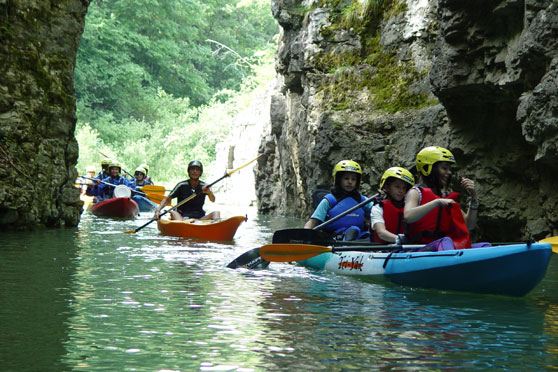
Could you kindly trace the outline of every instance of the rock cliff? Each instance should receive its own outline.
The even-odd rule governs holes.
[[[74,187],[78,149],[74,133],[76,121],[73,76],[76,55],[89,0],[45,1],[19,0],[0,0],[0,102],[0,204],[0,228],[25,228],[41,226],[59,226],[63,220],[67,226],[76,226],[79,222],[82,205],[79,198],[79,190]]]
[[[418,150],[427,145],[439,145],[450,149],[457,158],[457,175],[475,179],[480,196],[481,208],[475,238],[493,241],[538,238],[558,234],[558,195],[553,190],[558,181],[558,2],[550,0],[406,0],[362,1],[316,0],[312,1],[272,0],[272,10],[282,29],[275,64],[282,87],[271,98],[271,124],[260,146],[261,156],[256,173],[258,207],[261,212],[307,217],[311,211],[310,199],[313,190],[330,186],[332,166],[341,159],[354,159],[364,167],[362,191],[366,196],[375,193],[382,172],[388,167],[398,165],[411,169]]]

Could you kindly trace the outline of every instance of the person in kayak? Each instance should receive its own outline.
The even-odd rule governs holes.
[[[391,167],[385,171],[381,178],[379,196],[375,201],[371,211],[371,227],[373,234],[373,241],[381,243],[391,243],[402,244],[406,243],[405,233],[406,231],[406,225],[403,220],[405,201],[405,196],[409,190],[415,183],[412,173],[401,167]]]
[[[154,183],[150,177],[148,176],[149,172],[149,166],[145,163],[143,163],[139,165],[138,168],[143,168],[145,171],[145,178],[146,182],[150,182],[147,184],[153,185]]]
[[[110,199],[114,197],[114,190],[116,186],[120,185],[124,185],[128,187],[132,190],[135,190],[135,186],[131,181],[124,177],[120,175],[121,171],[121,166],[119,162],[114,161],[109,164],[108,168],[110,173],[110,176],[103,179],[101,183],[97,181],[97,190],[96,195],[97,201]]]
[[[336,164],[333,170],[333,176],[334,184],[329,193],[325,195],[314,211],[309,220],[305,223],[304,227],[310,229],[321,223],[331,219],[367,199],[358,192],[362,174],[361,166],[356,162],[351,160],[342,160]],[[368,237],[369,233],[367,227],[369,221],[372,204],[368,203],[363,207],[352,212],[324,227],[324,231],[328,232],[337,239],[342,240],[354,240]]]
[[[142,187],[148,185],[152,185],[153,183],[149,180],[145,177],[147,177],[147,173],[146,169],[140,166],[141,167],[136,168],[135,172],[134,173],[134,178],[135,178],[133,182],[135,187],[137,188]]]
[[[108,167],[109,165],[112,161],[109,159],[103,159],[101,162],[101,169],[99,173],[98,173],[96,177],[91,177],[101,181],[107,177],[110,177],[110,173]],[[99,183],[97,182],[93,182],[89,185],[88,185],[86,191],[85,189],[85,194],[89,196],[97,196],[98,192],[98,191],[97,187]]]
[[[215,202],[215,196],[200,178],[203,173],[203,166],[201,162],[197,160],[192,160],[188,165],[187,171],[190,178],[187,180],[179,182],[173,189],[168,196],[163,199],[154,214],[153,219],[158,220],[162,209],[169,203],[172,198],[177,198],[177,205],[194,194],[198,194],[196,196],[176,209],[171,211],[171,219],[176,220],[182,220],[190,218],[205,220],[212,219],[220,219],[220,212],[216,211],[206,214],[203,208],[206,196],[208,197],[211,202]]]
[[[409,242],[430,243],[446,236],[452,239],[455,249],[471,248],[469,231],[473,229],[476,222],[479,200],[476,193],[474,180],[466,178],[461,178],[460,183],[469,195],[469,202],[467,213],[463,212],[457,202],[460,193],[449,191],[452,173],[451,166],[456,163],[454,156],[449,150],[436,146],[431,146],[422,149],[416,156],[416,167],[420,177],[419,184],[410,189],[406,195],[404,211],[404,221],[409,224]]]

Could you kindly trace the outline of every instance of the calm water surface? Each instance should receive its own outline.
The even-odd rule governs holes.
[[[273,231],[279,228],[301,226],[302,220],[258,216],[255,210],[247,209],[249,221],[241,226],[233,242],[217,243],[160,236],[155,223],[132,235],[121,233],[147,223],[147,216],[134,221],[114,221],[85,214],[78,229],[47,230],[29,233],[0,233],[0,371],[270,371],[313,370],[336,371],[420,371],[461,370],[558,371],[558,259],[553,257],[544,281],[524,299],[405,288],[392,285],[375,284],[286,264],[273,263],[267,270],[254,271],[225,269],[226,264],[243,252],[270,242]]]

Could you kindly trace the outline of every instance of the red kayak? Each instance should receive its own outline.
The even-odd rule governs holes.
[[[95,203],[92,207],[91,211],[95,216],[102,217],[129,218],[135,218],[139,213],[139,208],[137,203],[131,199],[124,197],[119,198],[114,198]]]

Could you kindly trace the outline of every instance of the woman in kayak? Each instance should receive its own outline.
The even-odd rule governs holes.
[[[171,211],[171,219],[176,220],[181,220],[190,218],[206,220],[211,219],[220,219],[220,212],[216,211],[206,214],[203,208],[206,195],[211,202],[215,202],[215,196],[200,178],[203,172],[203,166],[201,162],[194,160],[188,164],[187,172],[190,178],[177,184],[168,196],[162,200],[155,212],[153,219],[158,220],[161,211],[168,203],[173,198],[177,198],[177,204],[188,198],[195,194],[197,195],[176,209]]]
[[[449,187],[452,174],[451,166],[456,163],[454,156],[449,150],[436,146],[423,148],[416,156],[416,167],[420,177],[420,183],[409,190],[406,196],[404,211],[404,221],[409,224],[409,238],[410,242],[429,243],[446,236],[450,237],[456,249],[471,248],[469,231],[473,229],[476,222],[479,200],[476,193],[474,181],[467,178],[461,178],[460,183],[469,195],[469,202],[467,213],[463,213],[457,201],[459,193],[450,191]]]
[[[379,197],[375,202],[371,212],[371,228],[374,233],[374,242],[403,244],[406,242],[405,235],[406,225],[403,220],[405,201],[405,196],[410,188],[414,186],[414,178],[411,172],[401,167],[391,167],[385,171],[380,181],[380,190]]]
[[[337,163],[333,171],[334,185],[329,194],[325,195],[304,227],[310,229],[321,223],[331,219],[365,200],[365,198],[358,191],[362,175],[362,171],[359,164],[351,160],[344,160]],[[370,217],[371,203],[368,204],[348,214],[326,226],[324,230],[338,239],[347,240],[353,240],[367,237],[369,234],[366,227]]]

